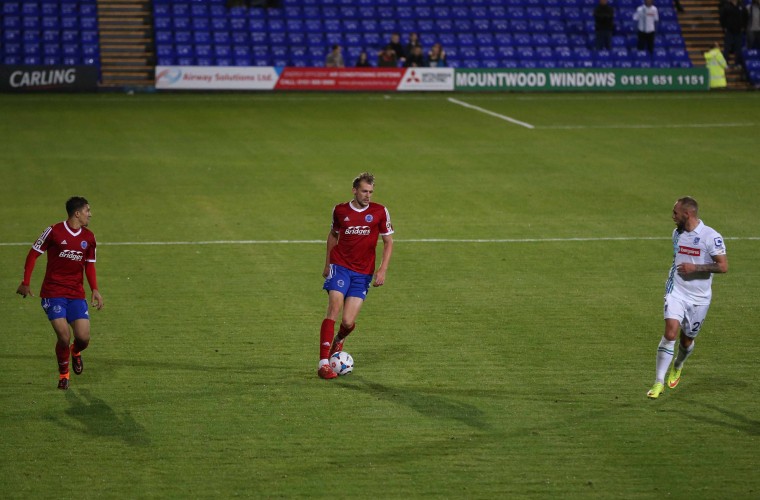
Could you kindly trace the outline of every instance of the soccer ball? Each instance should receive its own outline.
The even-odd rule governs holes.
[[[354,361],[351,355],[344,351],[339,351],[332,355],[329,360],[330,366],[335,373],[340,376],[347,375],[352,372],[354,365]]]

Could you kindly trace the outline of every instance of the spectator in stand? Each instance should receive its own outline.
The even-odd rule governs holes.
[[[725,88],[727,84],[725,73],[727,66],[726,60],[720,50],[719,44],[716,42],[713,49],[703,54],[706,62],[706,66],[709,70],[710,88]]]
[[[596,50],[611,50],[611,43],[614,30],[614,10],[612,6],[608,4],[608,0],[600,0],[594,11],[596,42]]]
[[[356,64],[356,67],[372,67],[372,66],[368,59],[368,55],[367,55],[366,51],[362,51],[360,54]]]
[[[404,55],[407,58],[411,56],[414,51],[415,47],[421,47],[422,45],[419,39],[418,34],[413,32],[409,35],[409,40],[405,48]]]
[[[341,46],[337,44],[332,46],[332,51],[328,55],[326,59],[325,65],[326,67],[341,68],[345,67]]]
[[[729,0],[724,6],[721,12],[720,19],[720,24],[724,31],[724,58],[728,61],[731,54],[734,54],[734,67],[741,67],[743,64],[742,47],[743,43],[743,35],[747,22],[747,15],[746,10],[739,0]]]
[[[425,58],[424,57],[422,47],[418,45],[413,48],[411,53],[407,57],[404,66],[407,67],[422,67],[426,66]]]
[[[400,34],[395,32],[391,34],[390,42],[388,44],[392,49],[395,52],[396,60],[403,62],[405,58],[405,54],[404,49],[400,41]]]
[[[428,54],[428,58],[427,65],[430,67],[446,67],[446,54],[442,47],[441,43],[435,43],[432,47]]]
[[[637,27],[638,41],[637,46],[638,50],[647,50],[651,55],[654,51],[654,43],[657,23],[659,22],[658,10],[653,4],[653,0],[645,0],[645,3],[637,8],[632,19],[637,22]]]
[[[760,0],[753,0],[748,10],[747,39],[747,47],[750,49],[760,49]]]
[[[378,63],[378,67],[398,67],[398,61],[396,53],[391,44],[388,44],[383,51],[379,52]]]

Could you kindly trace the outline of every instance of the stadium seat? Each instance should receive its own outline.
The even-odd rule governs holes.
[[[597,0],[290,0],[277,9],[226,8],[224,0],[155,0],[153,4],[156,45],[209,45],[215,51],[206,55],[192,54],[197,58],[238,65],[250,60],[250,65],[287,61],[292,64],[323,63],[327,48],[332,43],[342,43],[347,64],[351,65],[361,49],[367,49],[373,64],[378,50],[386,43],[391,32],[401,32],[403,44],[410,32],[420,33],[425,50],[435,41],[441,41],[455,65],[470,67],[476,63],[489,67],[506,62],[560,67],[587,67],[588,61],[627,67],[636,37],[632,23],[618,22],[618,30],[613,38],[613,51],[606,57],[580,54],[575,50],[593,47],[593,9]],[[23,26],[14,29],[14,24],[23,24],[24,16],[50,15],[58,24],[47,31],[53,32],[67,16],[81,21],[89,12],[52,13],[61,3],[51,0],[42,0],[22,9],[22,2],[7,2],[3,7],[3,41],[25,33]],[[661,33],[658,37],[654,61],[688,61],[675,12],[669,4],[661,7]],[[618,18],[622,20],[638,5],[638,0],[615,0]],[[229,52],[216,53],[216,46],[236,48]],[[671,46],[684,51],[684,56],[670,53]],[[40,44],[46,28],[38,26]],[[305,51],[303,47],[314,48],[315,54]],[[76,1],[67,1],[66,5],[79,5]],[[519,56],[515,57],[515,48],[521,48]],[[477,49],[474,58],[469,48]],[[553,53],[544,49],[554,47]]]

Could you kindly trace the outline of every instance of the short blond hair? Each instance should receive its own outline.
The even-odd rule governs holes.
[[[358,188],[361,182],[367,183],[374,186],[374,174],[367,172],[363,172],[356,177],[353,182],[353,187],[354,189]]]

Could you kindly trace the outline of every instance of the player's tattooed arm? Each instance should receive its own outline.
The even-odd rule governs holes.
[[[686,275],[696,273],[726,273],[728,270],[728,265],[726,255],[719,255],[714,257],[713,256],[714,262],[709,264],[699,264],[683,263],[678,265],[677,269],[680,275]]]

